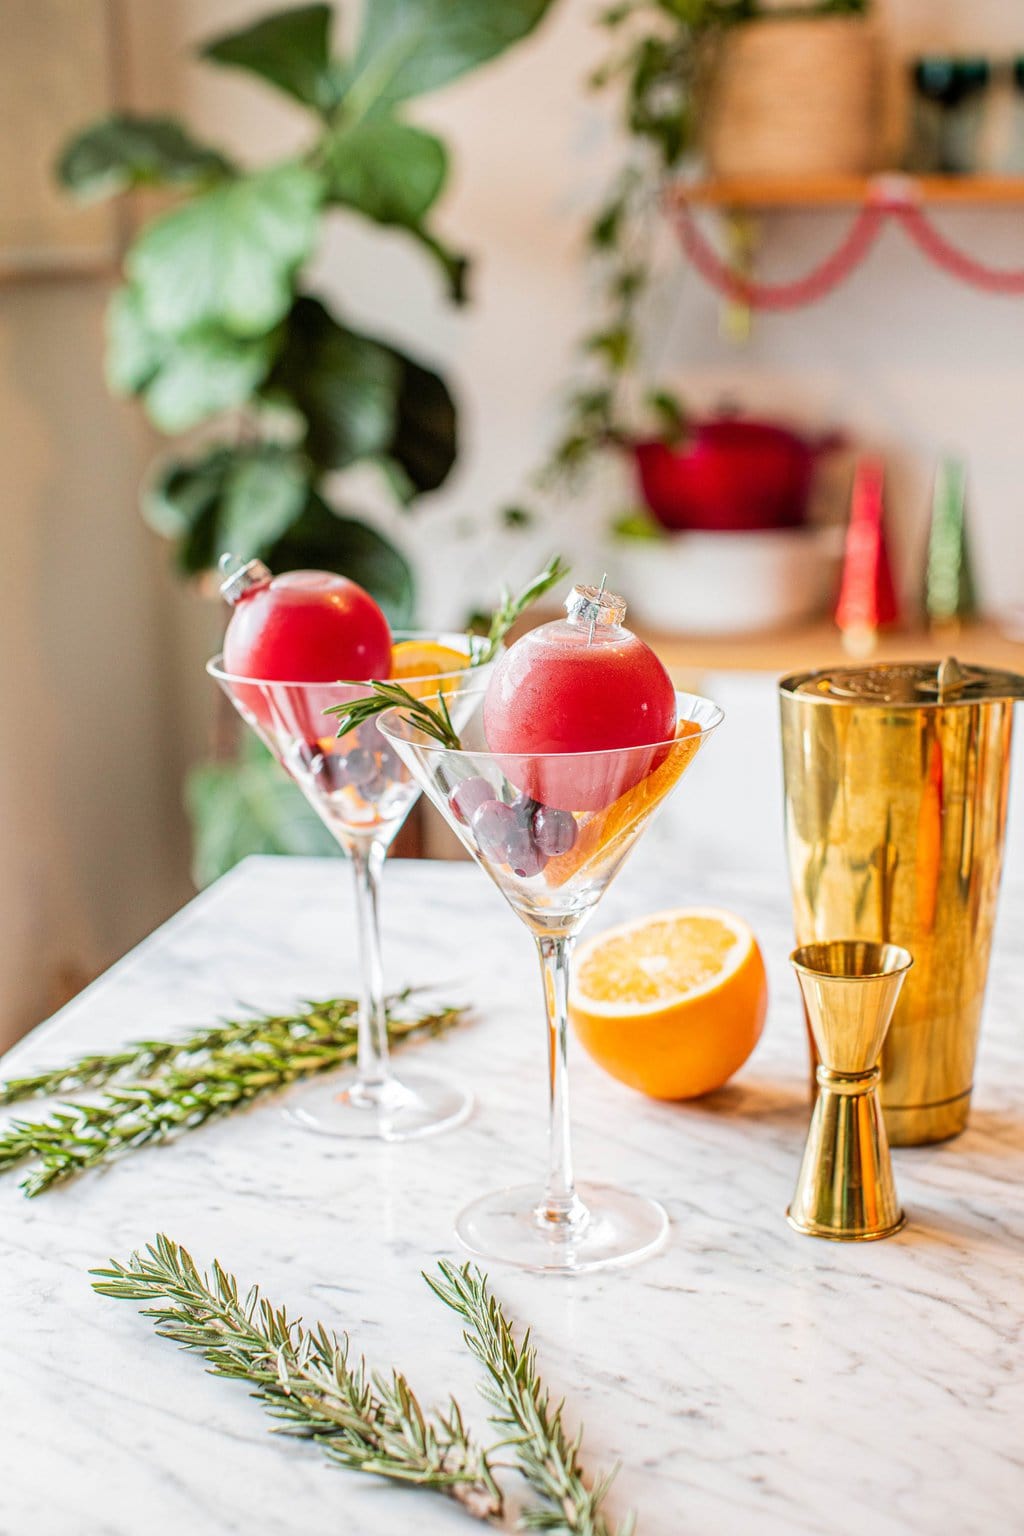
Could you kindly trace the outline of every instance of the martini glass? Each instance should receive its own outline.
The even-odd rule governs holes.
[[[286,1113],[305,1128],[333,1137],[397,1141],[432,1135],[462,1122],[472,1109],[472,1096],[459,1085],[416,1067],[394,1072],[389,1057],[379,915],[381,874],[388,850],[420,793],[419,786],[372,718],[340,739],[334,735],[335,718],[324,711],[367,696],[369,683],[305,683],[254,679],[228,673],[219,654],[206,665],[239,713],[282,766],[349,857],[354,875],[356,919],[361,969],[357,1064],[341,1083],[335,1076],[312,1085]],[[394,632],[394,641],[425,641],[457,651],[467,658],[465,667],[447,673],[401,680],[409,691],[420,698],[444,698],[455,721],[466,723],[468,707],[461,702],[468,681],[485,681],[493,662],[471,666],[475,637],[458,633]],[[468,708],[478,707],[475,689]]]
[[[549,1109],[549,1170],[546,1186],[520,1185],[483,1196],[461,1211],[455,1227],[460,1240],[473,1254],[535,1271],[580,1272],[637,1261],[658,1249],[667,1234],[668,1218],[659,1202],[606,1185],[575,1186],[571,1145],[567,1053],[567,1016],[572,948],[575,939],[656,810],[668,796],[723,715],[715,704],[695,696],[677,693],[677,735],[665,742],[601,752],[515,755],[489,752],[483,739],[481,709],[469,709],[460,751],[439,743],[398,707],[380,716],[380,728],[443,816],[533,935],[539,951],[545,999]],[[573,798],[588,810],[571,810]]]

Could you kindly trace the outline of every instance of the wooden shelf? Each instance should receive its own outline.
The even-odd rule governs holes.
[[[674,183],[668,194],[669,203],[732,209],[800,209],[861,206],[870,201],[895,206],[910,204],[977,206],[1024,206],[1024,177],[998,176],[933,176],[919,177],[890,171],[866,177],[826,175],[807,177],[755,177],[714,179]]]
[[[781,675],[793,671],[854,664],[854,660],[844,650],[840,634],[831,622],[824,621],[805,628],[763,636],[730,637],[714,636],[706,637],[657,634],[644,628],[641,632],[670,670],[685,680],[685,676],[713,671],[764,671]],[[1024,673],[1024,643],[1006,638],[991,624],[981,623],[963,628],[958,634],[936,635],[920,630],[881,633],[871,662],[938,659],[951,653],[965,662]]]

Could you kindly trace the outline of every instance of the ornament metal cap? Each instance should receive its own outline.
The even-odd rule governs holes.
[[[566,599],[565,606],[569,621],[583,625],[589,625],[592,632],[594,627],[611,627],[620,625],[625,618],[627,605],[622,597],[605,590],[603,582],[601,587],[588,584],[575,585]]]
[[[255,559],[242,563],[233,554],[224,553],[217,564],[223,578],[219,587],[220,594],[229,605],[235,606],[243,596],[258,587],[266,585],[272,578],[272,573],[262,561]]]

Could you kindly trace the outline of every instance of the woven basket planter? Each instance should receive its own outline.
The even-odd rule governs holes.
[[[875,168],[878,158],[881,85],[881,55],[878,36],[871,22],[860,17],[776,18],[741,24],[726,35],[709,86],[702,143],[710,172],[719,177],[794,176],[820,174],[863,174]]]

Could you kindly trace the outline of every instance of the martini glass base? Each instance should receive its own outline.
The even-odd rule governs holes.
[[[534,1185],[522,1185],[487,1194],[466,1207],[455,1221],[458,1239],[475,1256],[536,1272],[581,1273],[639,1262],[657,1252],[666,1240],[669,1223],[665,1209],[654,1200],[605,1185],[584,1185],[577,1191],[588,1215],[584,1221],[570,1228],[546,1221],[537,1214],[544,1198],[542,1189]]]
[[[337,1139],[403,1141],[435,1135],[461,1124],[469,1115],[473,1106],[473,1096],[457,1084],[423,1071],[403,1069],[400,1077],[392,1076],[379,1086],[366,1088],[352,1072],[344,1077],[330,1076],[303,1091],[285,1110],[287,1118],[304,1129]]]

